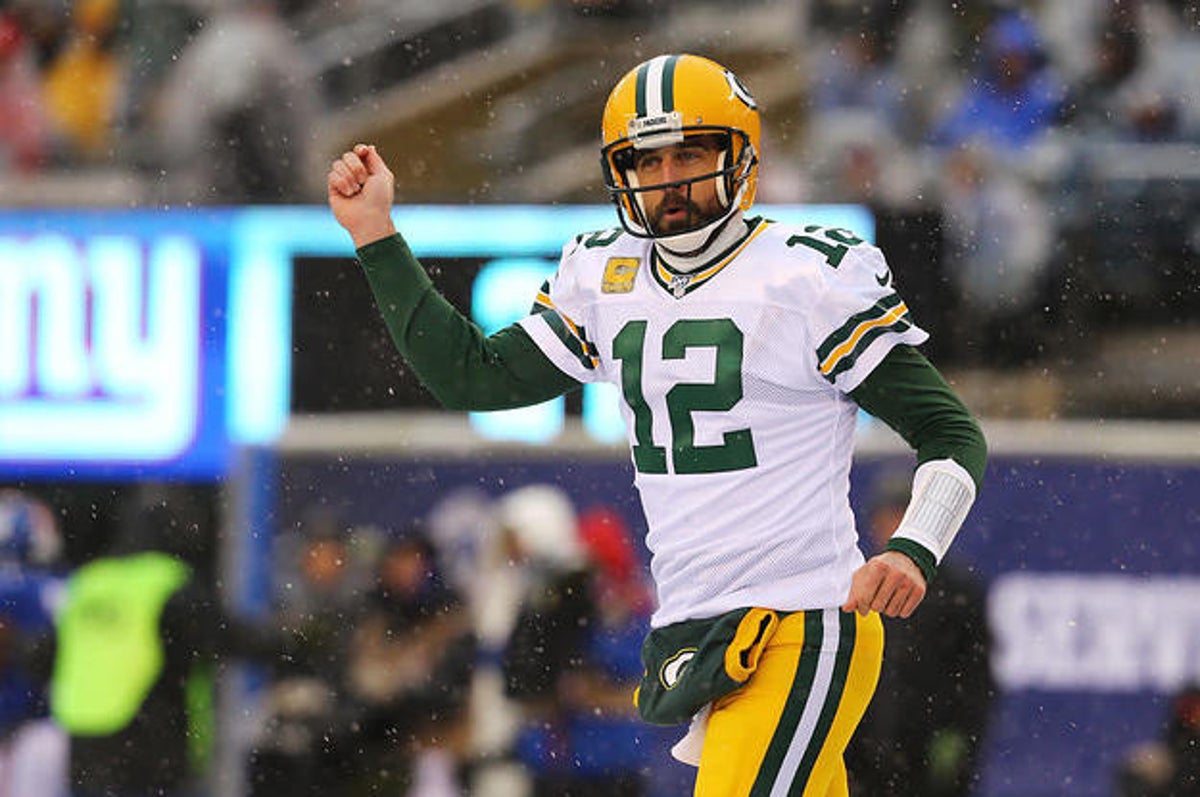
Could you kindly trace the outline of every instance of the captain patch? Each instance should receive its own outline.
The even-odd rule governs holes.
[[[607,261],[602,281],[601,292],[608,294],[624,294],[632,291],[640,265],[640,258],[614,257]]]

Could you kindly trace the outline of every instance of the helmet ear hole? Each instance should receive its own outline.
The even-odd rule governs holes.
[[[747,141],[742,153],[740,167],[738,171],[738,180],[745,185],[742,201],[742,209],[747,211],[753,202],[756,191],[756,184],[757,180],[756,171],[758,163],[758,154],[752,142]]]
[[[619,173],[623,174],[633,169],[635,161],[634,149],[631,146],[613,151],[611,156],[614,169]]]
[[[728,147],[719,151],[717,157],[716,170],[724,175],[715,181],[715,187],[718,200],[722,208],[727,208],[729,204],[729,197],[734,185],[733,176],[725,171],[727,157],[729,153]]]

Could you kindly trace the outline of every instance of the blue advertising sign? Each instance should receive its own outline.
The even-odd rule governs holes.
[[[233,451],[241,445],[271,443],[286,426],[290,410],[292,286],[296,258],[344,258],[353,255],[349,239],[324,207],[274,207],[212,210],[60,211],[25,210],[0,212],[0,478],[97,479],[170,478],[219,479],[227,472]],[[578,232],[612,227],[614,216],[610,206],[538,207],[488,206],[398,208],[395,219],[418,257],[486,257],[471,308],[478,322],[488,327],[509,321],[516,307],[527,308],[541,276],[553,269],[563,243]],[[486,436],[545,442],[561,432],[566,407],[561,400],[514,415],[476,416],[476,428]],[[858,206],[775,206],[762,209],[770,216],[850,227],[869,239],[874,233],[872,216]],[[589,391],[585,411],[592,434],[609,441],[620,436],[614,396]]]
[[[0,475],[60,478],[133,476],[147,471],[181,477],[210,476],[224,467],[230,440],[226,403],[253,403],[256,398],[240,393],[237,375],[229,372],[227,348],[244,343],[230,337],[227,312],[238,274],[229,265],[228,214],[217,212],[24,212],[0,213]],[[283,427],[278,422],[273,429],[257,429],[261,440]]]
[[[332,220],[315,210],[267,212],[222,209],[147,211],[15,211],[0,213],[0,477],[55,479],[217,478],[226,472],[233,447],[275,440],[287,423],[290,348],[291,253],[307,245],[315,227],[322,252],[345,254],[346,246]],[[283,244],[270,236],[282,224],[288,224]]]
[[[1182,687],[1200,682],[1200,543],[1196,535],[1200,466],[1195,462],[1124,461],[1119,457],[1070,457],[997,451],[992,455],[982,492],[950,556],[971,570],[985,588],[992,641],[991,666],[998,689],[985,738],[978,794],[984,797],[1103,797],[1112,793],[1116,767],[1135,745],[1161,737],[1169,701]],[[350,456],[306,450],[280,457],[277,474],[266,468],[253,479],[278,500],[269,506],[270,529],[303,529],[311,507],[336,514],[343,527],[375,527],[398,533],[419,519],[435,527],[440,507],[476,493],[494,499],[527,484],[553,484],[567,492],[579,511],[601,506],[617,511],[639,535],[646,533],[626,451],[614,451],[610,458],[490,454],[460,458],[438,454]],[[852,498],[861,527],[872,495],[899,471],[911,471],[911,455],[860,455],[852,479]],[[684,794],[692,771],[674,762],[666,751],[682,729],[655,740],[654,777],[668,782],[661,794]],[[277,489],[284,484],[321,485],[316,491]]]

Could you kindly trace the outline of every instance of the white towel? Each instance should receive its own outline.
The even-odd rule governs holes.
[[[699,767],[710,711],[712,704],[708,704],[693,716],[687,732],[671,749],[671,753],[674,758],[685,764],[695,767]]]

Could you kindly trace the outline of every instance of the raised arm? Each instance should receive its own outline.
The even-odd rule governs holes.
[[[449,409],[492,410],[537,404],[579,387],[579,383],[554,366],[519,325],[514,324],[489,337],[441,296],[396,230],[391,217],[395,178],[374,146],[359,144],[333,162],[327,177],[329,205],[339,223],[348,231],[394,344],[416,374],[442,405]]]

